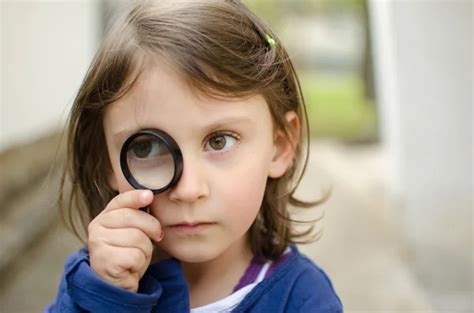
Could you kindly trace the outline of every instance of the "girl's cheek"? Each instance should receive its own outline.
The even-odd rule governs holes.
[[[166,209],[167,211],[167,207],[169,207],[170,206],[166,204],[166,201],[163,201],[163,194],[157,194],[159,195],[155,195],[154,199],[151,204],[150,207],[150,213],[159,220],[160,220],[160,218],[163,214]]]
[[[223,194],[226,200],[225,201],[228,205],[236,207],[239,213],[237,214],[244,214],[248,212],[252,216],[254,211],[258,211],[262,201],[265,188],[266,179],[252,179],[251,173],[245,173],[245,172],[235,178],[233,182],[228,176],[225,184],[221,188]],[[240,177],[248,175],[248,179],[243,179]]]

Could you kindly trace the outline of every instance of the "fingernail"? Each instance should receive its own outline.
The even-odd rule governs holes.
[[[161,231],[159,236],[157,240],[158,242],[162,241],[162,240],[164,236],[164,232],[162,231]]]

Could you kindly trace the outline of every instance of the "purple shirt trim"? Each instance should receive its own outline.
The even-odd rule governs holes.
[[[240,279],[238,283],[234,288],[233,293],[244,287],[255,282],[257,278],[265,263],[266,262],[254,256],[242,277]],[[281,255],[278,259],[271,264],[266,274],[265,273],[265,278],[269,277],[275,270],[279,266],[285,262],[292,253],[291,251]]]
[[[238,283],[234,288],[233,292],[235,292],[240,289],[254,282],[256,279],[264,264],[264,262],[260,261],[257,257],[253,257],[243,276],[240,279]]]

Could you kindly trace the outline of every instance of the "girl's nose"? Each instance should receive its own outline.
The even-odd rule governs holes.
[[[181,177],[177,184],[170,191],[169,197],[173,201],[190,203],[198,200],[205,199],[209,194],[209,190],[205,175],[203,175],[203,169],[196,160],[186,159],[183,155],[183,169]]]

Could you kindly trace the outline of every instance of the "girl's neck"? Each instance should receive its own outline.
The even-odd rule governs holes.
[[[202,263],[188,263],[182,262],[182,269],[189,286],[191,307],[198,307],[221,299],[232,293],[234,288],[250,263],[252,258],[252,253],[245,237],[232,245],[220,255],[216,258]]]

